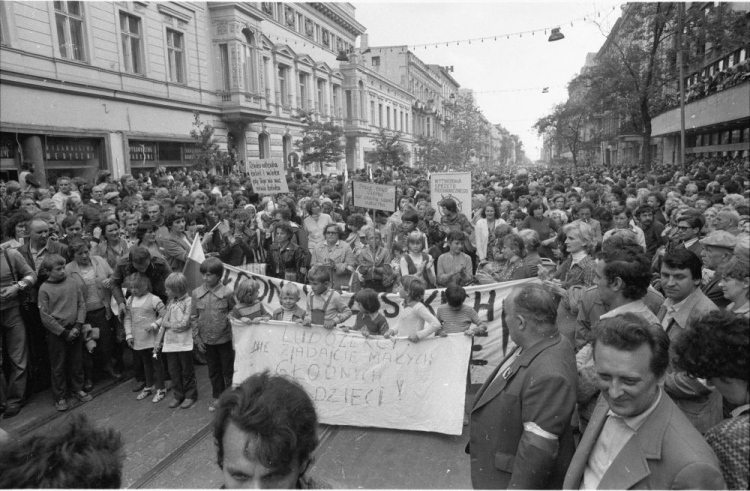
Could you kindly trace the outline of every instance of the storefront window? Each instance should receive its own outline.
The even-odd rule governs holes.
[[[47,137],[45,143],[45,162],[47,182],[54,183],[59,176],[80,177],[87,181],[94,180],[104,161],[102,157],[102,140],[86,138],[69,138]]]
[[[13,134],[3,133],[0,136],[0,178],[7,182],[9,180],[18,178],[17,145]]]
[[[160,166],[167,167],[190,167],[193,163],[195,156],[196,148],[193,144],[184,142],[154,141],[145,141],[129,140],[130,158],[130,165],[132,173],[143,172],[150,172]]]

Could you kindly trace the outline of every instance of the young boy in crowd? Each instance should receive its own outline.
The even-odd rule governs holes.
[[[218,403],[218,399],[224,390],[231,387],[234,367],[234,353],[229,315],[235,304],[233,290],[220,283],[224,269],[223,264],[218,258],[210,257],[201,264],[200,269],[204,282],[191,293],[191,326],[194,343],[199,351],[205,353],[212,389],[213,400],[208,411],[214,411]]]
[[[65,272],[66,259],[56,254],[50,254],[43,259],[40,268],[40,274],[47,275],[47,280],[40,286],[38,302],[42,323],[47,330],[46,338],[51,366],[51,384],[55,402],[55,407],[59,412],[69,409],[66,398],[69,387],[80,401],[85,402],[92,400],[92,396],[83,390],[84,381],[83,364],[83,345],[82,326],[86,317],[86,304],[82,293],[73,279],[68,277]]]
[[[327,329],[332,329],[338,324],[345,322],[348,318],[352,316],[352,312],[339,293],[331,289],[331,272],[329,267],[317,265],[313,267],[310,271],[308,275],[311,291],[308,295],[307,301],[308,309],[304,321],[304,325],[309,326],[312,324],[322,325]]]
[[[294,283],[288,282],[281,288],[280,295],[280,299],[281,307],[275,310],[271,316],[271,320],[303,323],[305,318],[306,312],[303,308],[299,307],[298,303],[301,297],[299,289]]]
[[[471,307],[464,304],[466,297],[466,292],[464,288],[460,286],[453,285],[448,287],[444,292],[446,303],[439,306],[436,317],[441,323],[441,329],[438,334],[463,333],[470,336],[486,332],[487,328],[486,322],[480,319],[477,312]],[[477,327],[472,328],[472,324]]]

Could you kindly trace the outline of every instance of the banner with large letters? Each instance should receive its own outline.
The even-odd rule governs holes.
[[[472,339],[459,333],[444,337],[433,337],[414,343],[406,339],[366,338],[358,332],[347,332],[337,329],[327,330],[319,326],[305,327],[299,324],[273,321],[250,324],[232,321],[233,341],[236,350],[234,384],[239,384],[249,376],[265,370],[293,378],[303,386],[313,400],[320,420],[323,424],[373,427],[434,432],[456,435],[462,434],[467,369]]]
[[[481,319],[486,320],[488,327],[487,337],[476,337],[474,341],[471,370],[471,383],[482,383],[494,367],[495,368],[513,346],[507,330],[503,328],[501,320],[503,300],[515,286],[538,282],[537,278],[495,284],[466,287],[467,295],[466,304],[474,308]],[[286,281],[257,274],[230,266],[225,265],[223,283],[233,288],[242,279],[251,277],[260,284],[259,296],[265,308],[271,313],[280,307],[279,292]],[[378,295],[381,303],[381,311],[391,327],[398,326],[402,313],[402,300],[397,294],[383,293]],[[426,290],[424,302],[433,314],[444,301],[442,289]],[[310,289],[308,285],[296,283],[301,293],[300,308],[306,308],[305,298]],[[353,294],[345,291],[342,296],[349,303],[350,309],[354,307]],[[352,327],[355,319],[353,315],[344,325]],[[238,358],[245,355],[241,352],[237,352]]]

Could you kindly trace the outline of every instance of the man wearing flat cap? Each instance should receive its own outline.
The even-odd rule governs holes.
[[[737,237],[731,233],[724,231],[716,231],[699,241],[702,247],[701,258],[704,268],[712,271],[716,271],[720,265],[732,258],[735,247],[737,244]],[[719,275],[714,274],[711,280],[703,283],[701,287],[703,293],[719,307],[723,310],[731,301],[724,297],[721,286],[719,285],[720,279]]]

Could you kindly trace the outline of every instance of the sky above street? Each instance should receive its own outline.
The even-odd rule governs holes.
[[[454,67],[453,76],[463,88],[472,88],[475,92],[478,105],[491,124],[499,123],[522,139],[527,156],[535,161],[539,156],[543,144],[532,128],[537,119],[547,114],[553,105],[567,100],[567,84],[584,66],[587,52],[598,52],[619,15],[621,2],[514,2],[496,1],[480,3],[460,2],[423,2],[355,1],[356,19],[366,27],[370,46],[406,45],[426,63]],[[548,43],[550,28],[559,26],[566,39]],[[439,46],[416,46],[432,42]],[[549,93],[542,93],[543,87],[549,87]],[[533,35],[529,32],[542,29]],[[476,38],[487,38],[483,42]]]

